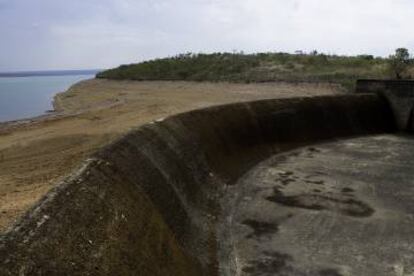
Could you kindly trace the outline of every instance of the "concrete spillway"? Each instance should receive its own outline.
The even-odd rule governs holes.
[[[271,235],[273,251],[263,247],[268,254],[253,251],[254,245],[239,243],[252,234],[248,230],[265,231],[275,218],[270,215],[257,220],[246,217],[250,209],[239,204],[238,193],[244,197],[246,172],[269,157],[305,146],[335,139],[395,132],[395,123],[393,114],[386,100],[373,94],[258,101],[220,106],[181,114],[140,127],[98,153],[48,195],[0,239],[0,275],[232,275],[236,274],[269,275],[306,275],[310,271],[316,275],[340,275],[347,272],[331,259],[303,260],[307,253],[299,254],[300,269],[289,269],[294,259],[291,255],[302,243],[295,243],[290,254],[286,246]],[[301,190],[296,182],[296,192],[273,187],[272,194],[262,194],[283,212],[284,208],[307,209],[302,207],[314,204],[320,212],[329,211],[329,215],[335,214],[335,219],[347,221],[346,212],[368,214],[354,219],[369,217],[376,212],[375,205],[361,199],[349,208],[345,197],[328,200],[326,194],[313,195],[316,191]],[[274,260],[286,270],[259,269]],[[253,199],[260,191],[249,192]],[[321,269],[308,270],[312,264]],[[355,185],[356,197],[360,188]],[[319,242],[310,238],[309,242]]]

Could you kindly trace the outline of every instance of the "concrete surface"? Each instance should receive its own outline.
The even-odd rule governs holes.
[[[235,266],[235,275],[296,275],[391,276],[414,275],[414,141],[413,137],[398,135],[377,135],[308,146],[272,157],[252,169],[229,190],[224,200],[228,211],[228,225],[231,229],[232,243],[234,247],[231,257]]]

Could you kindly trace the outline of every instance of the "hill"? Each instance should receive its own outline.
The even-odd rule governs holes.
[[[389,78],[391,75],[388,68],[388,59],[369,55],[345,56],[319,54],[315,53],[308,54],[268,53],[246,54],[241,53],[181,54],[173,57],[151,60],[135,64],[123,65],[117,68],[108,70],[97,74],[97,78],[102,78],[124,80],[179,80],[202,81],[255,82],[286,81],[291,82],[323,82],[338,83],[351,90],[356,79],[363,78]]]

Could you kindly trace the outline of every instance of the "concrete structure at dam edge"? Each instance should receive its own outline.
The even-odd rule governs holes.
[[[356,89],[356,93],[375,93],[382,96],[387,100],[393,112],[397,127],[401,131],[414,132],[414,80],[388,80],[366,79],[357,80]]]
[[[0,239],[1,271],[2,275],[78,274],[123,275],[216,275],[226,266],[231,272],[231,262],[220,257],[221,234],[219,230],[222,211],[219,202],[228,185],[233,185],[242,174],[260,161],[274,154],[317,142],[340,138],[382,133],[390,133],[396,131],[393,113],[387,101],[379,95],[373,94],[330,96],[261,101],[220,106],[180,114],[140,127],[98,153],[85,163],[83,167],[46,196]]]

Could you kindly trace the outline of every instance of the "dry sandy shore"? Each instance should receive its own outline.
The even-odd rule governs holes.
[[[112,141],[132,128],[168,115],[208,106],[239,101],[247,101],[259,99],[323,95],[342,92],[337,86],[325,84],[295,84],[281,83],[247,84],[176,82],[143,82],[96,80],[89,80],[78,83],[66,92],[57,95],[55,99],[56,114],[32,120],[0,125],[0,232],[2,232],[55,185],[63,177],[80,165],[82,161],[99,148]]]

